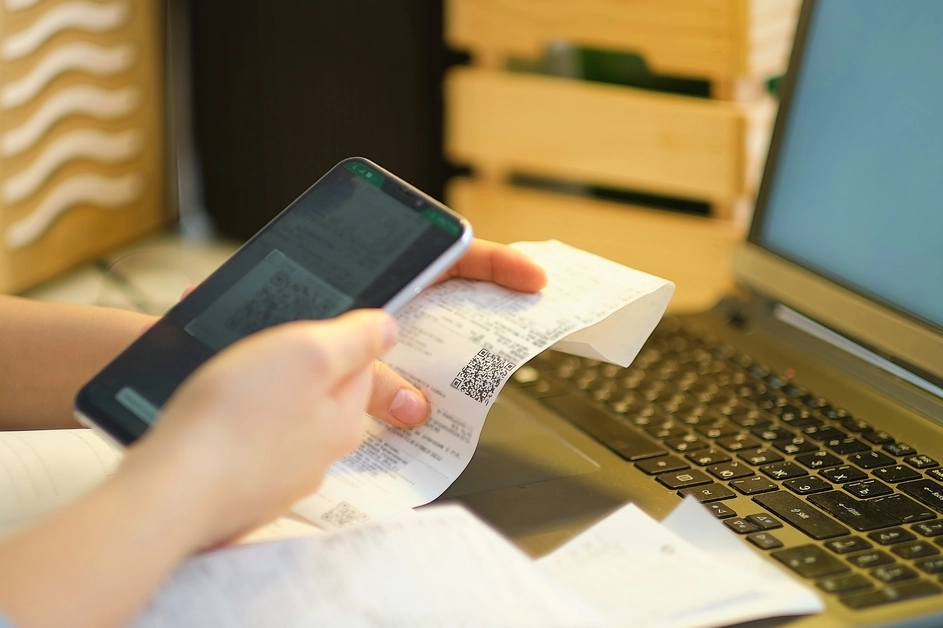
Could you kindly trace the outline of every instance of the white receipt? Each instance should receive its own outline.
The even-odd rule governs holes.
[[[599,615],[535,567],[529,558],[459,505],[427,508],[413,517],[390,519],[319,536],[223,549],[190,559],[173,573],[132,625],[138,628],[186,625],[194,628],[268,626],[323,626],[412,628],[480,626],[568,628],[602,626]]]
[[[747,599],[733,604],[728,600],[711,608],[692,613],[685,618],[687,625],[715,625],[739,623],[763,617],[801,615],[824,611],[824,603],[814,590],[796,581],[780,568],[765,560],[747,546],[693,498],[687,498],[662,521],[662,525],[687,540],[693,545],[739,571],[741,580],[749,580],[755,592]]]
[[[796,582],[748,548],[694,499],[688,497],[660,524],[632,504],[623,507],[538,561],[545,570],[595,608],[599,609],[614,627],[678,628],[703,628],[731,625],[763,618],[820,612],[825,607],[813,590]]]
[[[512,244],[546,269],[549,283],[539,294],[523,294],[485,282],[453,279],[424,292],[399,313],[400,340],[383,361],[417,386],[432,403],[432,416],[423,427],[399,430],[370,417],[363,443],[357,450],[331,467],[320,490],[296,504],[293,511],[328,530],[388,515],[430,502],[441,494],[464,470],[475,451],[484,421],[494,399],[516,368],[548,347],[628,366],[663,315],[675,287],[671,282],[621,265],[556,241]]]

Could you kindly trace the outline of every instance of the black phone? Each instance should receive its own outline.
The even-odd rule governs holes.
[[[356,308],[382,308],[392,314],[455,263],[472,242],[472,229],[466,220],[426,194],[370,161],[355,156],[336,165],[245,244],[216,271],[78,391],[74,405],[76,418],[121,445],[130,445],[159,417],[161,407],[192,372],[222,349],[248,335],[274,325],[300,319],[327,319]]]

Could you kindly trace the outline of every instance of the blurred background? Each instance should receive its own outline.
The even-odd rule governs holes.
[[[706,307],[731,285],[730,258],[748,223],[776,110],[776,82],[786,69],[800,0],[289,0],[271,3],[248,0],[0,0],[0,292],[160,312],[174,302],[184,287],[200,280],[335,163],[350,155],[367,156],[468,216],[480,237],[506,242],[555,238],[677,282],[674,311]]]

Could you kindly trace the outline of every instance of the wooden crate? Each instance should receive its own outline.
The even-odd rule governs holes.
[[[717,97],[730,98],[738,94],[755,98],[755,90],[743,90],[743,83],[757,82],[785,72],[801,0],[446,0],[446,40],[453,47],[470,51],[478,64],[495,67],[510,55],[537,56],[550,42],[561,41],[600,48],[640,53],[653,71],[668,75],[709,79],[715,86]]]
[[[471,53],[471,66],[451,68],[445,80],[445,154],[451,161],[473,167],[474,178],[456,181],[449,187],[447,201],[470,218],[480,236],[501,241],[554,237],[675,281],[679,285],[673,308],[701,308],[730,288],[730,261],[750,215],[777,105],[765,88],[768,80],[786,70],[800,0],[445,0],[446,44]],[[600,49],[641,56],[647,69],[672,81],[692,78],[705,85],[704,97],[509,70],[516,58],[537,58],[563,43],[564,50]],[[705,203],[710,219],[517,188],[511,183],[520,177]]]
[[[98,4],[24,0],[7,0],[0,8],[0,292],[18,292],[130,240],[155,230],[168,220],[164,199],[163,101],[160,33],[161,5],[153,0],[120,0]]]
[[[730,267],[734,250],[744,236],[745,228],[736,223],[695,216],[675,215],[666,212],[605,201],[588,199],[457,177],[451,182],[447,191],[450,203],[470,220],[479,236],[502,242],[557,239],[637,269],[670,279],[676,283],[677,289],[670,307],[670,311],[685,311],[703,308],[731,289]]]
[[[494,179],[504,179],[510,173],[546,176],[568,181],[705,201],[711,204],[716,217],[733,218],[756,187],[775,106],[769,97],[754,103],[727,102],[672,95],[631,88],[479,68],[455,68],[446,79],[446,154],[456,162],[472,164],[476,171]]]

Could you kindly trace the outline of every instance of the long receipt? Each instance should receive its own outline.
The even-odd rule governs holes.
[[[556,241],[517,243],[511,246],[531,257],[547,271],[548,285],[538,294],[523,294],[486,282],[453,279],[427,290],[399,313],[400,341],[382,360],[421,390],[432,403],[432,416],[425,425],[410,429],[394,428],[369,416],[363,442],[358,449],[332,466],[320,490],[294,505],[294,511],[324,529],[334,529],[391,515],[428,503],[444,492],[466,467],[475,450],[487,413],[498,393],[517,368],[548,347],[625,366],[632,361],[664,313],[675,287],[671,282],[607,260]]]

